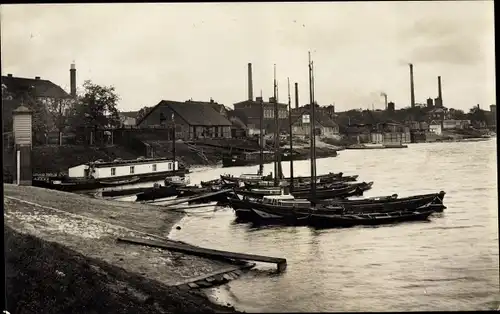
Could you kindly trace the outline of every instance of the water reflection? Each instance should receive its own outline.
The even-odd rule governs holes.
[[[338,157],[317,160],[318,174],[341,171],[348,175],[359,174],[360,180],[375,181],[373,189],[366,192],[366,196],[388,195],[396,193],[401,197],[417,194],[446,191],[445,204],[447,208],[444,213],[433,216],[430,221],[387,226],[326,230],[317,230],[307,227],[275,227],[255,228],[248,224],[236,224],[231,209],[219,209],[215,212],[183,218],[181,230],[173,230],[170,237],[209,247],[284,257],[288,260],[287,270],[283,274],[268,276],[275,272],[273,265],[259,264],[255,270],[217,291],[220,296],[229,299],[239,309],[247,311],[438,311],[478,310],[495,309],[499,306],[498,216],[496,170],[496,146],[494,140],[485,142],[428,144],[416,144],[401,150],[341,151]],[[214,169],[191,175],[191,182],[207,181],[225,172],[237,175],[256,171],[257,167]],[[309,161],[298,161],[293,164],[299,175],[308,175]],[[283,165],[284,174],[288,175],[289,166],[286,161]],[[272,164],[267,164],[264,171],[272,171]]]

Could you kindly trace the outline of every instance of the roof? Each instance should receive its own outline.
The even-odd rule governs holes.
[[[12,111],[15,113],[32,113],[32,111],[28,108],[23,105],[21,105],[14,110]]]
[[[35,96],[39,97],[62,98],[68,98],[72,97],[59,86],[48,80],[37,79],[25,78],[6,76],[1,77],[2,82],[7,88],[8,92],[16,94],[26,92],[30,90],[30,89],[34,89]]]
[[[137,124],[138,125],[160,107],[164,106],[168,107],[184,120],[190,125],[201,126],[232,126],[232,123],[227,118],[220,114],[213,108],[212,103],[208,102],[191,101],[181,102],[166,100],[162,100],[145,115]]]
[[[315,118],[317,123],[318,123],[324,127],[334,127],[339,126],[334,121],[327,116],[327,115],[320,111],[315,111]],[[307,113],[309,113],[309,109],[302,109],[300,113],[296,114],[292,114],[292,124],[295,124],[299,118],[303,115]]]
[[[261,103],[260,101],[250,100],[246,100],[233,104],[235,110],[237,105],[247,104],[252,105],[260,105]],[[267,101],[263,101],[262,104],[267,107],[268,106],[274,106],[274,103]],[[287,107],[288,109],[288,104],[278,102],[278,107]]]

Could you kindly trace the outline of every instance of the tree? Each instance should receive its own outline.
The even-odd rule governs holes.
[[[138,111],[136,119],[137,122],[141,121],[143,117],[144,117],[151,111],[153,107],[151,107],[145,106]]]
[[[73,112],[73,109],[76,103],[76,100],[68,97],[69,98],[61,98],[57,99],[53,98],[46,98],[40,100],[46,109],[48,114],[51,121],[52,130],[57,130],[60,135],[70,124],[71,120],[71,116]],[[61,145],[61,139],[59,136],[59,145]]]
[[[472,107],[467,115],[473,124],[480,125],[484,123],[486,123],[486,114],[484,110],[480,109],[479,105]]]
[[[89,79],[82,84],[84,88],[83,95],[79,97],[72,111],[73,113],[73,118],[70,125],[75,129],[81,127],[94,129],[95,130],[111,127],[116,127],[120,126],[120,121],[117,108],[117,103],[119,100],[119,96],[117,95],[113,86],[102,86],[92,83]]]

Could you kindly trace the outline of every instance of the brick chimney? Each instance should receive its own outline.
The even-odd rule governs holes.
[[[410,89],[411,105],[412,109],[415,105],[415,101],[414,84],[413,66],[414,65],[410,63],[409,65],[410,71]]]
[[[299,83],[295,82],[295,109],[298,109],[299,107],[299,99],[298,88],[298,84]]]
[[[72,63],[70,67],[70,94],[73,98],[76,97],[76,70],[75,63]]]
[[[248,100],[252,101],[253,99],[253,87],[252,70],[252,64],[250,63],[248,63]]]
[[[438,76],[438,97],[440,100],[440,107],[442,107],[443,106],[442,93],[441,76]]]

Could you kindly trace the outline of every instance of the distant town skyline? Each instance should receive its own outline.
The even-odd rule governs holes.
[[[287,77],[290,77],[292,107],[294,103],[294,82],[299,82],[299,97],[301,106],[309,101],[308,71],[308,51],[311,51],[315,66],[315,99],[321,105],[335,104],[337,110],[384,108],[383,92],[400,108],[410,106],[409,62],[414,65],[416,103],[424,103],[428,97],[437,98],[437,75],[442,76],[443,102],[445,106],[466,111],[476,104],[487,110],[495,102],[494,1],[424,1],[418,2],[248,3],[64,4],[18,4],[1,6],[2,74],[51,80],[69,92],[69,65],[75,61],[77,72],[77,84],[80,89],[85,79],[101,85],[114,85],[121,99],[118,107],[120,111],[134,111],[146,106],[154,106],[163,99],[182,101],[190,99],[204,101],[214,100],[228,106],[248,98],[247,63],[253,63],[253,96],[273,97],[273,64],[277,65],[280,102],[287,102]]]

